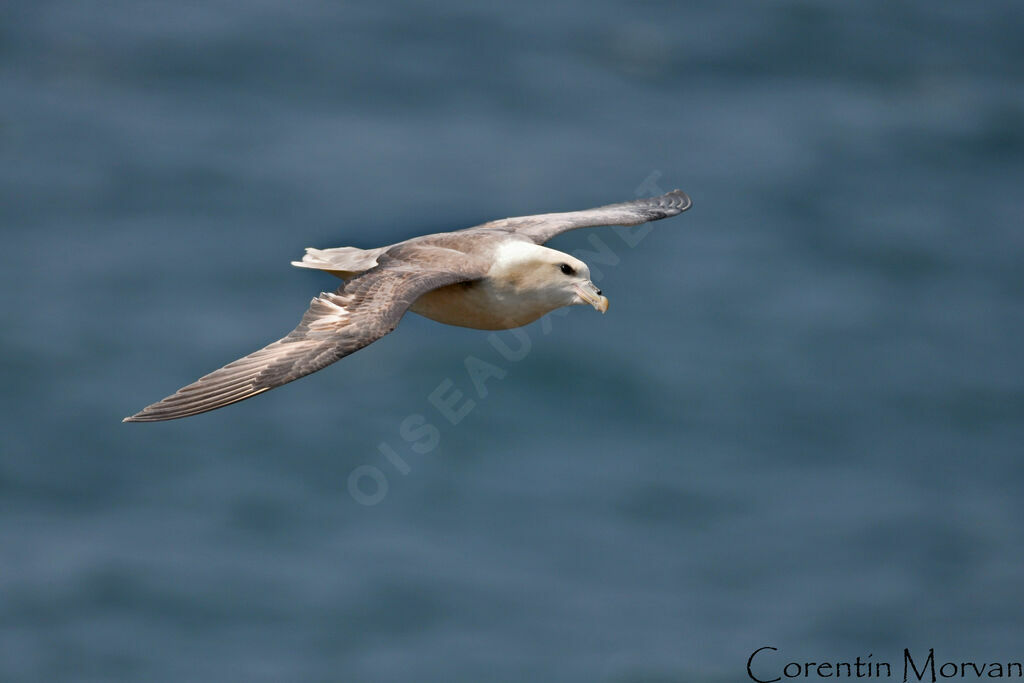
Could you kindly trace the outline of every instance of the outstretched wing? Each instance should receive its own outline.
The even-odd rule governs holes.
[[[438,287],[479,278],[483,274],[461,255],[446,249],[421,248],[414,253],[407,249],[403,256],[420,256],[416,263],[384,256],[379,265],[347,283],[333,293],[322,293],[314,299],[298,326],[284,338],[210,373],[166,398],[125,419],[126,423],[177,419],[216,409],[257,395],[314,372],[366,346],[394,330],[404,313],[419,296]]]
[[[503,229],[528,237],[538,244],[543,244],[557,235],[578,228],[614,225],[634,225],[678,215],[692,206],[690,197],[680,190],[675,190],[662,196],[645,198],[579,211],[508,218],[489,222],[478,228]]]

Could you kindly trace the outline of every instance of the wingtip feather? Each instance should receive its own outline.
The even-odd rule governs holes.
[[[664,195],[667,197],[672,197],[679,200],[679,204],[676,207],[680,213],[685,211],[692,207],[693,203],[692,198],[687,193],[680,189],[676,189]]]

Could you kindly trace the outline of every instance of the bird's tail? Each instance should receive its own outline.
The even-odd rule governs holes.
[[[342,279],[349,279],[376,266],[380,255],[385,251],[387,247],[366,250],[353,247],[338,247],[340,248],[323,249],[307,248],[302,260],[291,262],[293,266],[321,270],[328,272]]]

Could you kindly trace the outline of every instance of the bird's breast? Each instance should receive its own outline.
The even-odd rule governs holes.
[[[477,329],[493,330],[514,328],[530,323],[552,310],[551,306],[545,305],[529,297],[517,296],[512,293],[497,290],[489,280],[450,285],[428,292],[415,301],[409,310],[430,319],[446,324]]]

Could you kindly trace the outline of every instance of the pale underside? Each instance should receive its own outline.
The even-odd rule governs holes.
[[[531,302],[500,296],[491,282],[485,280],[450,285],[425,293],[414,302],[409,311],[444,324],[484,330],[508,329],[525,325],[536,320],[552,310],[542,305],[535,305]]]

